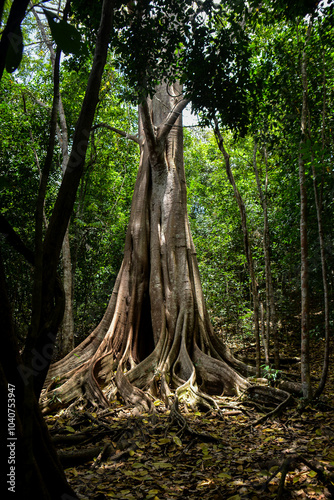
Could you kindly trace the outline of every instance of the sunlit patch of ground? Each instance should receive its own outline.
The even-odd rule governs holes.
[[[101,445],[101,450],[108,449],[107,457],[65,469],[68,480],[81,499],[97,499],[112,498],[125,500],[148,499],[173,499],[177,498],[196,499],[265,499],[276,498],[281,477],[280,469],[286,457],[295,456],[296,460],[292,463],[286,476],[283,499],[329,499],[328,482],[320,479],[318,473],[299,459],[300,456],[316,469],[334,475],[334,407],[330,405],[334,400],[334,374],[330,372],[329,380],[321,402],[314,403],[301,413],[297,404],[286,410],[282,416],[253,427],[249,425],[261,416],[261,409],[255,409],[243,398],[227,398],[221,410],[204,413],[180,409],[188,425],[182,428],[182,422],[171,421],[170,414],[158,401],[155,415],[134,415],[132,409],[124,407],[116,400],[106,414],[92,410],[73,413],[64,412],[46,419],[53,434],[63,433],[69,435],[85,431],[91,446]],[[316,355],[313,365],[318,374],[321,367],[321,349],[317,348],[312,351]],[[80,447],[89,446],[83,443]]]

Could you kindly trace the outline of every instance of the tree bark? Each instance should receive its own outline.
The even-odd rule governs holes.
[[[190,232],[187,210],[185,177],[183,159],[182,110],[187,102],[180,97],[181,89],[178,84],[168,87],[162,83],[153,99],[149,99],[140,105],[140,123],[139,132],[141,155],[126,238],[123,262],[106,312],[101,322],[88,338],[65,358],[50,367],[47,382],[51,384],[43,399],[45,411],[55,407],[53,396],[60,396],[62,406],[81,396],[105,407],[118,391],[126,402],[148,409],[153,405],[150,396],[163,398],[168,406],[168,397],[173,392],[191,406],[206,406],[214,404],[210,394],[234,394],[250,385],[240,373],[248,374],[253,371],[243,363],[235,359],[227,347],[214,335],[203,298],[195,250]],[[60,377],[60,387],[53,389],[52,377]]]
[[[309,296],[308,273],[308,250],[307,227],[307,192],[305,174],[305,164],[303,151],[299,152],[299,174],[300,196],[300,233],[301,255],[301,378],[303,397],[308,400],[312,398],[312,390],[310,374],[309,345]],[[305,51],[303,49],[301,66],[302,88],[303,92],[301,120],[301,129],[302,137],[300,143],[300,149],[306,146],[307,122],[307,61]]]
[[[46,500],[58,500],[62,498],[78,498],[68,484],[50,437],[49,433],[34,394],[32,385],[26,384],[26,379],[21,376],[23,364],[15,336],[12,321],[11,310],[7,295],[3,265],[0,254],[0,312],[2,320],[2,348],[0,352],[0,382],[2,401],[6,400],[8,404],[2,404],[7,418],[3,415],[3,421],[11,422],[11,426],[0,434],[4,437],[3,450],[7,450],[10,458],[8,445],[12,446],[15,459],[13,464],[6,463],[7,467],[2,473],[6,480],[1,483],[2,497],[8,499],[13,492],[13,498],[24,498],[29,496]],[[13,491],[8,489],[12,485],[7,482],[10,466],[14,467]],[[11,406],[14,400],[15,408]]]
[[[274,289],[272,279],[270,252],[270,240],[268,214],[267,194],[268,182],[268,160],[266,146],[264,149],[264,156],[266,168],[265,185],[265,189],[264,193],[261,184],[257,167],[256,152],[257,147],[255,142],[254,149],[253,166],[256,178],[257,185],[264,217],[264,239],[263,243],[265,263],[266,285],[267,318],[267,322],[266,326],[268,350],[269,352],[269,341],[272,331],[272,336],[274,340],[274,350],[275,368],[279,369],[279,345],[277,333],[277,322]],[[272,328],[269,326],[272,322]]]
[[[62,323],[61,323],[57,338],[57,358],[59,359],[64,357],[74,349],[74,328],[73,305],[73,280],[72,265],[70,244],[69,229],[67,229],[64,238],[62,249],[63,284],[65,297],[64,312]]]

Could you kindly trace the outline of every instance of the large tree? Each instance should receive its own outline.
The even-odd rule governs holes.
[[[168,398],[174,390],[177,397],[192,406],[216,404],[210,395],[235,394],[251,385],[245,377],[255,371],[234,357],[226,345],[214,334],[207,312],[201,286],[195,250],[190,232],[187,213],[186,186],[183,159],[182,111],[188,102],[176,77],[187,81],[187,95],[198,101],[204,99],[209,118],[216,106],[226,104],[225,123],[234,120],[241,130],[247,121],[244,99],[241,88],[246,81],[247,52],[241,23],[233,23],[233,13],[224,19],[221,5],[215,13],[211,2],[199,3],[193,10],[193,2],[139,2],[132,7],[117,41],[129,79],[139,100],[139,132],[135,140],[139,143],[141,154],[122,264],[106,312],[95,330],[69,354],[50,368],[43,403],[46,412],[82,397],[94,404],[106,406],[118,391],[125,401],[150,409],[153,402],[150,396],[162,398],[168,405]],[[193,72],[202,60],[210,80],[209,84]]]
[[[202,293],[195,250],[190,232],[187,213],[186,188],[183,161],[183,138],[181,113],[187,102],[182,96],[182,90],[179,84],[169,86],[165,83],[159,86],[153,99],[148,98],[140,107],[140,122],[139,137],[141,156],[125,247],[123,262],[106,312],[100,323],[90,336],[62,360],[52,366],[48,375],[48,381],[56,380],[58,386],[48,401],[57,402],[57,394],[63,405],[83,395],[92,401],[108,406],[108,394],[114,394],[116,387],[125,400],[150,406],[150,400],[139,389],[149,389],[154,396],[160,395],[166,402],[171,389],[177,389],[177,395],[184,398],[191,404],[210,402],[205,394],[232,394],[245,389],[249,383],[232,368],[237,367],[246,374],[248,368],[233,358],[227,347],[221,343],[213,333]]]

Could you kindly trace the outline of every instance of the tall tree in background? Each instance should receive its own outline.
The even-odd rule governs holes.
[[[266,362],[269,363],[269,342],[272,334],[274,345],[274,354],[275,368],[279,369],[279,346],[277,332],[277,320],[275,298],[272,275],[270,254],[271,250],[268,211],[268,158],[266,146],[264,146],[263,154],[265,163],[265,186],[263,192],[257,166],[257,160],[256,156],[257,150],[257,144],[255,141],[254,145],[253,166],[261,204],[263,211],[264,222],[263,235],[263,245],[265,265],[266,285],[266,346],[265,351],[267,351],[266,358],[267,356]]]
[[[299,170],[300,198],[300,236],[301,258],[301,379],[303,395],[308,401],[312,396],[312,389],[310,376],[309,329],[309,277],[308,262],[307,209],[307,193],[305,173],[305,159],[303,149],[306,145],[307,137],[307,58],[304,46],[301,56],[302,103],[301,116],[301,135],[299,161],[298,160]],[[312,28],[311,23],[308,28],[307,38],[305,44],[306,45],[309,40]]]
[[[229,181],[233,188],[235,197],[237,201],[241,218],[242,229],[244,241],[244,250],[247,262],[251,283],[253,301],[254,315],[254,330],[256,346],[256,373],[257,377],[260,377],[260,361],[261,357],[260,342],[260,335],[259,324],[260,320],[259,315],[260,308],[259,307],[259,302],[258,285],[255,274],[253,258],[247,223],[247,217],[245,204],[239,191],[235,181],[230,162],[230,156],[227,151],[224,144],[224,140],[219,127],[217,119],[215,122],[215,133],[218,146],[224,157],[226,171]]]

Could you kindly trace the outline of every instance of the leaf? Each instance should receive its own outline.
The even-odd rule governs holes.
[[[66,426],[65,429],[72,433],[75,433],[75,429],[74,428],[70,426]]]
[[[159,444],[165,444],[170,443],[170,439],[168,438],[162,438],[158,440]]]
[[[159,469],[160,468],[173,468],[173,466],[172,464],[167,462],[162,462],[162,461],[160,462],[154,462],[153,461],[152,466]]]
[[[69,24],[64,20],[60,20],[56,16],[46,9],[43,9],[48,21],[52,36],[57,45],[63,52],[67,54],[71,53],[72,54],[79,55],[81,51],[82,47],[81,38],[80,34],[74,26]]]
[[[127,470],[121,472],[126,476],[130,476],[130,477],[135,475],[135,472],[131,470],[127,471]]]
[[[173,440],[176,445],[180,447],[182,447],[182,443],[181,439],[177,436],[173,436]]]
[[[316,477],[317,474],[318,473],[312,470],[308,473],[308,476],[312,478]]]
[[[19,25],[13,32],[8,35],[9,42],[9,46],[7,52],[5,66],[6,64],[6,72],[10,73],[14,72],[18,67],[22,59],[23,51],[23,38],[21,28]]]
[[[221,473],[219,473],[218,476],[219,478],[228,479],[228,480],[232,479],[232,476],[230,474],[223,472]]]
[[[159,400],[155,400],[153,404],[155,405],[153,406],[159,406],[163,404],[163,401]]]

